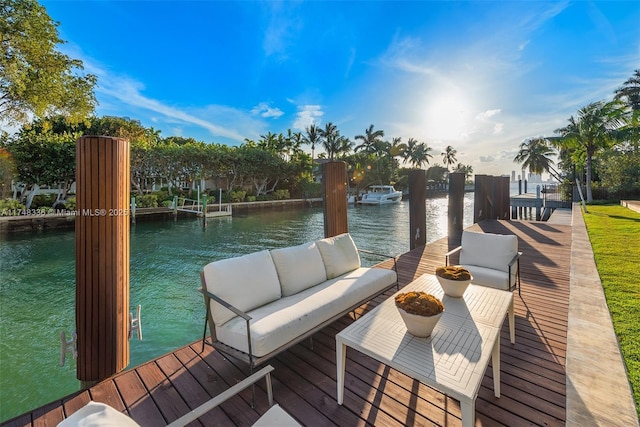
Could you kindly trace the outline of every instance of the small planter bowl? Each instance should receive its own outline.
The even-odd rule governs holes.
[[[459,298],[463,296],[467,288],[474,278],[472,277],[466,280],[454,280],[441,277],[436,275],[437,279],[441,286],[445,294],[452,297]]]
[[[429,337],[440,319],[442,315],[442,312],[438,314],[430,316],[426,316],[411,314],[400,308],[396,307],[400,313],[408,332],[417,337]]]

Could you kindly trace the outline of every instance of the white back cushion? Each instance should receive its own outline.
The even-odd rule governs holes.
[[[463,231],[461,242],[462,249],[460,255],[460,264],[475,265],[492,269],[508,272],[508,264],[516,254],[518,249],[518,244],[517,237],[513,235],[506,235],[486,233],[479,233],[468,231]]]
[[[300,245],[291,247],[276,249],[270,251],[280,281],[282,296],[287,296],[292,295],[317,284],[323,282],[327,279],[325,267],[320,253],[315,242],[311,242]]]
[[[281,290],[277,273],[268,249],[243,256],[212,262],[204,267],[204,274],[207,290],[237,308],[245,312],[273,301],[281,297]],[[211,313],[215,324],[220,326],[237,315],[212,299]]]
[[[325,266],[327,279],[331,279],[350,271],[354,270],[360,267],[360,258],[354,242],[348,232],[340,235],[319,240],[316,242]]]

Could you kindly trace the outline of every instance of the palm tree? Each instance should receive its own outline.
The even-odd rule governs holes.
[[[470,178],[473,173],[473,167],[470,165],[465,165],[461,163],[458,163],[454,171],[460,173],[464,173],[465,177],[465,181],[466,181]]]
[[[357,140],[362,140],[362,143],[354,148],[356,152],[362,149],[366,152],[371,153],[375,153],[379,150],[380,144],[384,135],[384,130],[373,130],[374,126],[372,123],[369,128],[365,130],[365,135],[356,135],[354,139]]]
[[[403,157],[404,152],[406,148],[406,144],[401,143],[401,137],[394,137],[389,144],[388,141],[385,145],[385,152],[388,156],[390,160],[391,164],[391,176],[393,180],[395,173],[395,166],[397,157]]]
[[[321,129],[314,124],[312,124],[305,129],[306,135],[303,136],[303,140],[306,144],[310,144],[312,152],[311,155],[313,161],[315,154],[315,147],[316,143],[320,142],[321,138]]]
[[[570,116],[568,125],[555,131],[562,137],[559,143],[567,148],[574,150],[574,161],[576,156],[585,155],[586,184],[587,202],[593,202],[591,185],[592,177],[592,158],[603,149],[609,147],[615,143],[618,130],[625,125],[624,109],[619,101],[597,101],[579,109],[576,118]]]
[[[333,161],[336,155],[340,152],[342,141],[339,141],[340,135],[336,125],[331,122],[325,123],[325,128],[320,130],[319,132],[321,136],[321,142],[327,154],[329,160]]]
[[[618,88],[615,92],[615,100],[623,100],[631,109],[635,111],[640,110],[640,69],[636,69],[631,77],[624,83],[622,87]]]
[[[432,156],[429,152],[433,150],[425,143],[421,143],[413,138],[409,138],[407,145],[404,155],[404,160],[409,162],[414,168],[421,168],[424,163],[424,165],[429,164],[429,158],[432,158]]]
[[[547,138],[541,137],[527,138],[520,144],[518,153],[515,157],[513,161],[522,165],[523,170],[528,168],[529,172],[536,174],[541,174],[546,171],[552,175],[556,180],[561,181],[558,173],[552,166],[554,162],[548,157],[557,154],[555,150],[551,147],[551,143]]]
[[[453,147],[449,145],[449,146],[446,147],[445,152],[440,153],[443,157],[443,163],[446,165],[448,173],[450,165],[454,164],[457,160],[456,156],[457,152]]]

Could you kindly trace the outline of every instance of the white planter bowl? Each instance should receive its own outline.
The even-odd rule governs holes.
[[[466,280],[453,280],[441,277],[436,275],[437,279],[441,286],[445,294],[449,296],[458,298],[463,296],[468,286],[472,282],[473,278]]]
[[[409,313],[398,307],[396,307],[400,313],[408,332],[413,335],[419,337],[429,337],[442,315],[442,313],[431,316],[422,316]]]

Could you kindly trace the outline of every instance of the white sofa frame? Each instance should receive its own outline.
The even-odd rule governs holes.
[[[202,352],[205,345],[210,345],[217,350],[236,359],[247,363],[249,367],[249,373],[252,374],[254,369],[283,351],[284,351],[314,334],[348,313],[353,311],[365,303],[375,298],[390,289],[395,285],[398,291],[399,287],[397,264],[397,257],[378,253],[362,249],[357,249],[358,252],[393,260],[393,268],[396,273],[396,279],[395,283],[375,293],[345,310],[330,318],[285,344],[279,347],[270,353],[259,357],[253,355],[250,324],[252,317],[236,307],[207,290],[205,282],[204,271],[200,272],[202,287],[197,290],[203,294],[206,307],[206,316],[204,326],[202,345]],[[220,304],[245,320],[247,331],[248,354],[223,343],[217,340],[213,318],[211,313],[210,304],[211,299]],[[207,326],[209,327],[211,338],[210,342],[207,341]]]

